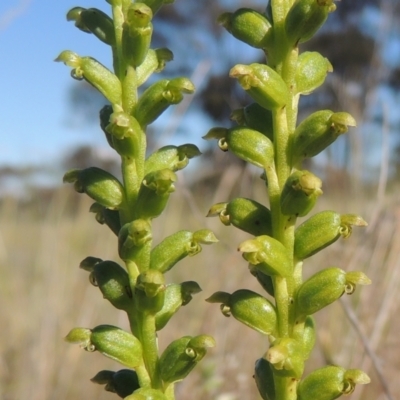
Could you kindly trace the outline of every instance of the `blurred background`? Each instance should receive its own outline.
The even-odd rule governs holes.
[[[118,261],[115,236],[105,227],[98,225],[88,210],[93,201],[61,185],[63,173],[70,168],[83,168],[94,165],[118,174],[118,159],[109,147],[98,125],[98,112],[105,102],[89,85],[71,79],[68,67],[52,62],[62,50],[72,50],[81,55],[91,55],[110,67],[111,61],[108,47],[66,22],[65,13],[74,6],[97,7],[109,12],[108,3],[90,0],[47,2],[35,0],[4,0],[0,5],[1,90],[0,211],[0,398],[6,400],[68,400],[86,398],[105,400],[117,398],[89,380],[101,369],[120,369],[118,365],[96,353],[90,354],[64,342],[63,338],[74,326],[93,327],[100,324],[112,324],[129,329],[124,314],[115,311],[89,283],[87,273],[78,268],[80,261],[89,255]],[[356,229],[348,240],[341,240],[307,262],[305,272],[306,277],[323,267],[337,266],[346,270],[363,270],[374,283],[317,313],[318,341],[306,371],[328,364],[340,364],[347,368],[363,368],[372,377],[372,384],[357,389],[349,398],[370,400],[391,399],[400,391],[399,321],[400,283],[400,203],[399,198],[400,146],[400,4],[397,0],[343,0],[316,37],[302,46],[302,50],[317,50],[330,60],[334,68],[323,87],[301,100],[300,120],[318,108],[351,112],[359,125],[305,166],[323,179],[323,194],[314,212],[326,209],[362,215],[369,223],[368,229]],[[159,336],[161,349],[178,336],[206,333],[215,337],[217,344],[187,379],[177,386],[177,398],[215,400],[258,399],[252,375],[254,363],[269,348],[266,339],[232,319],[223,317],[217,306],[203,301],[217,290],[231,292],[242,287],[262,292],[235,247],[248,236],[232,227],[225,227],[216,219],[204,218],[211,205],[242,195],[266,203],[265,188],[256,171],[201,139],[211,126],[231,126],[230,112],[250,102],[234,81],[228,78],[228,71],[234,64],[256,62],[262,59],[260,52],[236,41],[215,22],[219,14],[242,7],[253,7],[262,12],[266,1],[176,0],[175,4],[163,8],[154,19],[153,47],[168,47],[174,52],[174,61],[168,64],[161,77],[190,76],[197,88],[196,94],[168,111],[148,129],[149,150],[168,144],[195,143],[204,154],[178,175],[180,180],[164,215],[155,221],[155,242],[180,229],[212,229],[220,240],[218,244],[204,248],[201,254],[181,262],[167,276],[169,283],[195,279],[204,290],[176,315]]]

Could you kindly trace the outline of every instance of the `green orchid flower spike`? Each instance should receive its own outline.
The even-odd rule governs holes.
[[[79,55],[71,50],[64,50],[56,59],[72,69],[71,76],[78,80],[85,80],[103,95],[106,104],[100,111],[100,127],[110,146],[121,158],[122,180],[108,172],[96,167],[69,170],[64,176],[64,183],[72,183],[77,193],[84,193],[94,200],[90,209],[99,223],[109,228],[117,237],[119,260],[105,260],[92,256],[86,257],[79,266],[89,273],[89,281],[99,289],[99,293],[116,309],[125,313],[130,327],[130,332],[111,325],[101,325],[94,328],[73,328],[66,337],[66,342],[78,344],[87,351],[100,353],[125,367],[116,371],[102,370],[91,381],[105,386],[105,390],[126,399],[175,400],[175,383],[185,378],[215,344],[213,337],[201,333],[176,339],[161,353],[158,348],[158,335],[182,306],[186,306],[201,289],[197,282],[167,283],[165,274],[184,258],[194,256],[202,250],[202,245],[212,244],[219,241],[210,230],[200,229],[194,232],[182,229],[153,244],[153,220],[162,214],[175,190],[175,183],[179,178],[179,171],[186,167],[191,159],[200,155],[200,151],[194,144],[167,145],[147,155],[147,126],[155,121],[170,107],[182,101],[184,96],[195,92],[194,84],[187,77],[177,77],[154,80],[144,91],[140,87],[154,74],[162,71],[167,63],[173,59],[173,53],[166,48],[152,49],[151,42],[154,28],[152,19],[162,6],[173,3],[173,0],[106,0],[111,7],[110,14],[96,8],[73,7],[67,14],[67,20],[73,22],[80,31],[88,33],[109,47],[113,69],[108,68],[92,57]],[[237,140],[234,134],[233,148],[237,148]]]
[[[219,149],[229,152],[258,169],[265,184],[265,201],[242,197],[227,200],[212,205],[207,216],[218,216],[223,224],[241,230],[251,236],[237,245],[249,270],[266,293],[240,288],[230,293],[222,289],[207,297],[208,303],[218,303],[223,315],[234,319],[262,335],[266,343],[255,362],[254,379],[262,400],[332,400],[352,393],[358,385],[369,384],[370,378],[361,370],[327,364],[307,373],[306,365],[315,345],[318,328],[313,316],[346,294],[351,295],[358,285],[368,285],[372,281],[361,271],[348,271],[337,266],[323,266],[307,279],[303,279],[303,268],[309,259],[340,239],[349,237],[353,228],[367,226],[363,218],[354,214],[340,214],[332,210],[313,212],[323,191],[323,180],[301,164],[320,153],[356,125],[354,117],[342,110],[318,110],[299,122],[297,118],[301,96],[308,95],[320,87],[333,68],[328,59],[314,51],[300,52],[299,46],[313,37],[336,8],[335,0],[266,0],[264,12],[247,7],[222,14],[217,20],[233,37],[261,52],[257,63],[233,65],[229,74],[251,98],[251,103],[232,112],[231,118],[237,126],[212,128],[203,138],[218,141]],[[55,60],[71,68],[71,78],[88,81],[104,98],[105,104],[100,111],[99,126],[109,145],[121,159],[121,179],[98,167],[70,170],[64,176],[64,183],[72,183],[76,192],[86,194],[94,201],[90,209],[98,223],[109,228],[115,236],[119,260],[104,260],[94,256],[86,257],[80,265],[103,298],[115,308],[126,315],[128,330],[106,324],[92,328],[78,327],[71,329],[65,339],[91,353],[97,352],[121,365],[124,369],[99,371],[91,380],[125,400],[175,400],[175,384],[185,379],[216,343],[212,337],[201,332],[176,338],[159,351],[158,337],[182,307],[187,305],[201,289],[196,281],[170,283],[165,275],[183,259],[197,255],[205,246],[219,241],[209,229],[188,230],[183,227],[155,242],[153,223],[165,210],[174,193],[179,174],[201,151],[193,144],[166,145],[147,155],[148,128],[166,111],[196,91],[193,82],[185,76],[154,78],[174,56],[167,48],[152,49],[152,35],[157,26],[154,17],[161,8],[175,0],[106,0],[110,8],[109,13],[97,8],[73,7],[66,16],[82,32],[87,33],[107,46],[112,60],[107,67],[92,57],[65,50]],[[298,217],[306,218],[299,224]]]
[[[338,267],[324,266],[307,280],[303,279],[303,266],[308,259],[342,238],[349,238],[353,227],[363,227],[367,225],[362,217],[352,214],[340,214],[332,210],[322,211],[309,216],[323,193],[323,182],[318,176],[302,167],[303,161],[312,158],[324,150],[357,123],[348,112],[325,110],[316,111],[298,123],[297,118],[299,101],[303,95],[308,95],[321,86],[333,68],[328,59],[314,51],[300,52],[299,46],[313,37],[336,8],[335,0],[271,0],[265,3],[264,13],[248,8],[241,8],[236,11],[223,13],[217,20],[235,38],[260,51],[265,60],[248,65],[238,64],[230,70],[230,77],[235,79],[253,100],[251,104],[232,112],[231,119],[238,125],[232,128],[214,127],[205,135],[205,139],[216,139],[221,150],[231,152],[244,161],[261,169],[266,185],[266,203],[242,197],[214,204],[207,216],[217,216],[225,226],[231,225],[253,236],[238,245],[238,249],[249,264],[249,270],[271,299],[247,289],[240,289],[229,295],[223,288],[206,299],[212,303],[220,303],[222,313],[265,335],[268,349],[260,352],[260,357],[255,364],[254,378],[261,398],[265,400],[331,400],[353,392],[357,384],[369,383],[368,375],[359,370],[350,370],[337,366],[324,366],[304,377],[305,364],[314,347],[317,329],[312,315],[325,308],[345,294],[352,294],[357,285],[368,285],[372,281],[361,271],[346,271]],[[308,217],[303,223],[297,224],[298,217]]]

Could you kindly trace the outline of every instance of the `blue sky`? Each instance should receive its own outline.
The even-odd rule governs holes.
[[[70,22],[66,21],[65,14],[71,8],[77,5],[76,1],[65,0],[61,1],[39,0],[3,0],[0,4],[0,49],[2,56],[0,80],[1,95],[0,104],[2,119],[1,129],[0,165],[10,164],[17,165],[39,164],[45,162],[52,162],[59,158],[58,153],[72,147],[79,142],[103,141],[102,137],[93,133],[83,133],[68,126],[67,90],[71,84],[69,69],[62,64],[53,62],[54,58],[63,50],[70,49],[82,55],[91,55],[107,61],[107,46],[101,44],[93,36],[82,33]],[[79,0],[79,5],[88,7],[93,6],[93,1]]]

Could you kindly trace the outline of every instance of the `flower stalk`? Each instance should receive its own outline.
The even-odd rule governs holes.
[[[190,281],[179,284],[166,284],[164,275],[182,258],[200,253],[202,244],[213,244],[218,241],[211,231],[203,229],[196,232],[179,231],[165,238],[159,244],[153,245],[152,221],[162,213],[175,189],[176,172],[188,165],[190,159],[201,154],[195,145],[166,146],[147,156],[147,126],[154,122],[167,108],[182,101],[184,95],[194,93],[195,87],[187,77],[157,80],[144,91],[142,86],[153,74],[161,71],[173,56],[169,49],[154,49],[150,48],[153,29],[152,20],[155,13],[165,4],[174,2],[170,0],[145,0],[141,2],[122,0],[106,0],[111,6],[111,16],[98,9],[77,7],[68,12],[67,19],[74,22],[81,31],[91,34],[111,48],[113,72],[91,57],[82,57],[71,51],[64,51],[55,59],[72,68],[72,78],[86,80],[102,94],[108,103],[100,112],[100,125],[110,146],[119,154],[121,161],[121,181],[108,172],[96,167],[66,172],[64,182],[73,183],[76,191],[86,194],[95,201],[90,210],[98,222],[109,227],[117,237],[120,263],[87,256],[80,267],[89,272],[91,284],[98,286],[104,298],[117,308],[127,313],[131,333],[107,324],[92,328],[73,328],[66,338],[68,342],[77,343],[90,352],[97,351],[127,367],[119,371],[100,371],[92,380],[125,399],[142,399],[175,400],[174,384],[184,379],[215,343],[212,337],[205,335],[181,337],[172,342],[161,355],[158,348],[157,334],[180,308],[189,303],[193,295],[201,290],[199,284]]]
[[[299,226],[297,218],[308,216],[322,193],[322,180],[301,167],[303,161],[320,153],[356,123],[350,113],[322,110],[314,113],[299,124],[297,118],[300,97],[311,93],[323,83],[332,66],[326,58],[315,52],[301,53],[300,44],[312,38],[336,7],[332,0],[269,0],[263,14],[247,8],[223,14],[218,21],[236,38],[263,51],[266,57],[265,64],[235,65],[230,73],[255,102],[241,110],[235,110],[231,117],[239,126],[225,131],[239,131],[244,133],[237,142],[222,148],[261,168],[266,181],[266,204],[261,204],[250,199],[235,199],[212,206],[208,216],[219,215],[223,224],[230,224],[255,236],[239,245],[251,272],[272,299],[269,315],[254,317],[253,299],[245,299],[240,305],[240,318],[235,318],[254,329],[261,331],[267,317],[270,322],[276,321],[276,327],[267,335],[270,349],[256,361],[254,377],[261,396],[265,400],[331,400],[352,392],[357,384],[369,383],[368,375],[359,370],[346,370],[340,367],[327,366],[316,370],[304,378],[302,373],[315,341],[315,326],[312,315],[338,299],[345,293],[350,295],[357,285],[367,285],[371,281],[360,271],[347,272],[337,267],[322,269],[306,281],[301,277],[305,259],[311,257],[342,237],[348,237],[353,226],[367,226],[361,217],[350,214],[342,215],[329,210],[313,215]],[[232,294],[217,292],[209,298],[208,302],[231,298],[247,289],[242,289]],[[220,140],[225,128],[213,128],[204,138]],[[261,295],[253,293],[259,301],[269,301]],[[264,142],[268,139],[272,143],[267,152]],[[256,160],[270,159],[268,163],[253,162]],[[256,212],[261,217],[256,220],[251,214]],[[358,379],[349,378],[354,373]]]

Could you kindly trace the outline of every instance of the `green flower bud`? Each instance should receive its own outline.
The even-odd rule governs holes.
[[[241,8],[233,13],[224,13],[218,18],[218,22],[230,33],[236,38],[253,47],[262,49],[268,46],[272,39],[272,28],[271,24],[265,16],[252,9],[246,8]]]
[[[330,267],[315,274],[303,283],[298,290],[296,297],[296,311],[298,316],[304,316],[313,314],[337,300],[345,293],[350,294],[354,292],[356,284],[366,285],[372,283],[367,276],[361,272],[351,272],[347,273],[340,268]]]
[[[143,3],[132,3],[127,11],[126,21],[123,26],[123,35],[122,39],[124,56],[128,63],[134,67],[140,66],[144,61],[150,46],[153,30],[153,26],[151,22],[153,17],[153,13],[150,7]]]
[[[287,86],[279,74],[267,65],[254,63],[250,65],[245,65],[239,64],[233,67],[230,71],[230,77],[237,78],[240,84],[247,93],[258,103],[263,107],[270,110],[279,109],[283,107],[287,104],[289,94]]]
[[[295,46],[310,39],[325,22],[329,13],[335,11],[336,7],[333,0],[296,0],[293,4],[286,17],[285,23],[285,27],[288,40]]]
[[[344,394],[349,394],[353,392],[356,384],[366,384],[370,382],[369,378],[362,370],[349,370],[347,372],[344,368],[336,366],[326,366],[312,372],[303,380],[299,384],[297,392],[299,400],[333,400],[338,398]],[[353,375],[357,377],[356,382],[352,379]]]
[[[109,122],[106,126],[105,129],[107,139],[111,141],[112,145],[111,147],[115,149],[121,156],[125,156],[132,157],[133,154],[136,154],[142,143],[145,139],[145,134],[138,122],[135,118],[122,111],[119,110],[119,107],[114,107],[118,110],[109,115]]]
[[[183,94],[185,93],[190,94],[194,92],[195,88],[192,82],[187,78],[180,77],[169,80],[161,80],[153,84],[147,89],[144,92],[140,97],[137,106],[135,115],[141,126],[147,126],[153,122],[171,105],[180,103],[183,99]]]
[[[154,315],[161,310],[164,304],[165,292],[165,280],[164,276],[161,272],[154,270],[149,270],[142,272],[138,277],[135,292],[135,301],[137,310],[144,313]]]
[[[128,369],[123,369],[116,372],[112,371],[106,370],[101,371],[94,376],[91,380],[92,382],[105,385],[105,390],[109,392],[116,393],[119,397],[124,398],[131,394],[136,390],[140,388],[137,374],[135,371]]]
[[[120,245],[129,249],[135,246],[138,247],[142,246],[152,240],[151,224],[146,220],[138,219],[126,224],[125,224],[120,232],[119,239]]]
[[[219,139],[218,144],[221,150],[226,151],[230,151],[243,160],[263,169],[269,168],[273,165],[274,159],[274,151],[272,141],[261,133],[252,129],[243,127],[236,127],[231,129],[219,128],[212,128],[203,138],[207,140],[210,139]]]
[[[146,176],[142,183],[136,204],[135,214],[142,219],[152,219],[158,217],[165,208],[171,193],[175,191],[174,183],[177,179],[175,173],[169,169],[162,169],[146,175]]]
[[[285,215],[306,216],[314,206],[319,196],[323,193],[321,189],[322,183],[320,179],[310,172],[306,170],[301,171],[296,171],[291,174],[285,183],[281,196],[280,202],[281,204],[281,212]]]
[[[144,60],[136,69],[136,83],[138,87],[142,85],[147,81],[154,72],[160,72],[164,69],[167,62],[172,60],[174,57],[171,50],[164,48],[158,49],[149,49]]]
[[[294,257],[299,260],[303,260],[311,256],[325,248],[339,239],[340,235],[346,238],[351,234],[352,229],[352,225],[359,226],[367,226],[367,223],[360,217],[349,214],[350,215],[341,215],[333,211],[323,211],[312,216],[298,227],[295,232]]]
[[[152,9],[153,14],[155,14],[163,5],[170,4],[174,3],[175,0],[141,0],[141,2],[145,4]]]
[[[104,298],[108,300],[115,308],[126,311],[132,308],[133,304],[132,295],[128,274],[125,269],[115,262],[109,261],[104,261],[95,264],[92,274],[93,280],[102,292]]]
[[[69,332],[65,338],[65,340],[69,343],[75,344],[79,344],[80,346],[81,347],[87,351],[91,351],[92,352],[96,350],[90,339],[91,337],[91,330],[87,328],[83,328],[79,327],[78,328],[74,328]]]
[[[259,392],[263,400],[276,400],[274,380],[273,371],[270,363],[264,358],[259,358],[255,364],[255,373],[254,377]]]
[[[109,123],[106,125],[105,130],[114,137],[118,139],[122,139],[136,136],[137,132],[141,130],[140,126],[136,120],[131,116],[126,113],[121,111],[117,111],[109,115]],[[115,148],[115,144],[113,140],[112,144],[114,145],[111,147]]]
[[[188,165],[190,159],[200,155],[201,153],[197,146],[190,144],[185,144],[180,146],[175,146],[171,145],[165,146],[159,149],[153,153],[146,159],[145,164],[145,173],[146,175],[155,171],[165,169],[169,169],[173,171],[181,170]]]
[[[179,381],[185,378],[201,359],[205,356],[207,349],[215,346],[215,342],[212,337],[205,335],[194,336],[196,337],[185,336],[172,342],[164,351],[160,358],[159,364],[160,366],[160,375],[163,381],[167,384]]]
[[[106,14],[100,10],[96,8],[92,8],[86,9],[79,7],[75,7],[67,13],[67,20],[70,21],[72,20],[75,21],[75,26],[81,30],[87,33],[92,33],[99,39],[103,42],[114,47],[115,43],[115,34],[113,20]]]
[[[323,84],[328,73],[333,71],[333,67],[327,58],[323,57],[319,52],[304,52],[299,55],[297,65],[295,78],[296,86],[296,92],[305,95],[312,93],[317,88]]]
[[[67,65],[73,68],[71,74],[74,79],[85,79],[109,100],[111,104],[121,104],[122,92],[121,84],[117,76],[95,59],[91,57],[79,57],[77,54],[70,51],[64,51],[54,60],[58,62],[63,62]]]
[[[114,234],[118,236],[119,230],[121,229],[121,225],[120,221],[119,212],[115,210],[111,210],[106,208],[98,203],[93,203],[90,208],[89,211],[95,214],[95,218],[98,223],[102,224],[106,224],[111,230]]]
[[[289,377],[297,379],[300,379],[303,373],[304,367],[304,357],[301,344],[294,339],[290,338],[279,338],[274,341],[267,352],[265,357],[272,367],[275,375],[283,377]]]
[[[207,299],[205,300],[211,303],[221,303],[221,311],[226,316],[232,315],[234,318],[251,328],[265,335],[275,335],[277,327],[277,318],[275,308],[266,298],[250,290],[244,289],[240,289],[231,294],[224,292],[217,292]]]
[[[160,390],[148,388],[141,388],[137,390],[132,394],[126,397],[124,400],[168,400],[167,398]]]
[[[161,310],[157,312],[156,316],[156,330],[158,331],[164,328],[173,315],[178,311],[180,307],[185,305],[189,303],[192,299],[192,295],[200,292],[201,290],[200,286],[196,282],[192,281],[188,281],[180,284],[173,284],[167,285],[165,292],[165,297],[163,306]]]
[[[168,271],[180,260],[188,256],[193,256],[197,254],[202,250],[201,243],[206,244],[211,244],[218,241],[210,230],[201,230],[194,233],[185,230],[181,230],[167,237],[160,243],[152,249],[150,259],[150,269],[154,269],[164,273]]]
[[[273,283],[272,278],[270,275],[265,274],[256,268],[256,266],[250,264],[249,267],[250,272],[257,280],[266,292],[273,297],[275,296]]]
[[[80,262],[79,268],[89,272],[93,272],[95,265],[102,262],[103,260],[99,258],[90,256],[89,256]]]
[[[91,332],[90,341],[95,350],[99,351],[104,355],[130,368],[135,368],[143,364],[142,355],[142,347],[140,341],[133,335],[117,327],[109,325],[101,325],[94,328]]]
[[[254,266],[258,270],[267,275],[277,275],[285,277],[289,276],[292,272],[292,265],[289,253],[285,246],[277,240],[267,235],[262,235],[243,242],[239,245],[238,251],[245,253],[243,255],[244,259]]]
[[[314,347],[316,339],[316,331],[314,318],[311,316],[307,316],[305,320],[304,329],[303,334],[301,338],[302,348],[304,359],[308,359]]]
[[[173,53],[169,49],[165,48],[154,49],[149,49],[144,60],[136,69],[136,82],[138,87],[145,83],[150,76],[155,72],[161,72],[165,67],[166,63],[173,59]]]
[[[150,222],[148,220],[138,219],[124,225],[120,230],[118,240],[118,249],[119,255],[122,260],[136,259],[139,252],[147,245],[151,246],[152,236],[152,231]]]
[[[270,210],[261,204],[253,200],[245,198],[237,198],[230,201],[227,205],[225,215],[229,218],[229,222],[234,226],[255,236],[266,235],[271,235],[272,231],[272,219]]]
[[[68,22],[69,21],[74,21],[77,28],[86,33],[91,33],[90,29],[85,25],[81,19],[81,16],[82,12],[86,10],[85,8],[81,7],[73,7],[73,8],[69,10],[66,16]]]
[[[68,171],[63,178],[63,183],[74,183],[75,190],[79,193],[85,193],[106,208],[114,209],[118,209],[124,200],[124,189],[120,182],[111,174],[97,167],[92,167],[80,170],[78,169]]]
[[[257,103],[251,103],[251,104],[241,109],[234,110],[231,115],[231,119],[240,125],[244,125],[259,132],[263,134],[273,142],[273,125],[272,112],[266,109]]]
[[[113,109],[111,105],[106,105],[99,111],[100,126],[105,136],[108,143],[111,148],[114,148],[113,139],[112,135],[106,129],[110,122],[110,118],[113,113]]]
[[[293,164],[297,163],[301,161],[305,158],[309,158],[315,156],[325,149],[337,139],[342,134],[346,133],[348,130],[348,126],[356,126],[356,122],[350,114],[343,112],[334,113],[329,110],[322,110],[312,114],[299,124],[294,133],[293,140]]]

